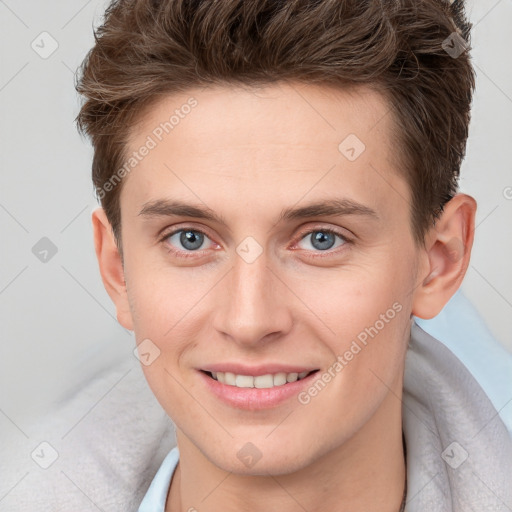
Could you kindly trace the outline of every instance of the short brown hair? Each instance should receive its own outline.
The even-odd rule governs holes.
[[[411,224],[416,242],[421,243],[428,228],[434,224],[444,205],[456,192],[460,168],[465,152],[474,82],[474,71],[467,51],[450,52],[450,48],[468,50],[471,24],[467,21],[462,1],[428,0],[113,0],[106,11],[104,22],[94,33],[95,43],[79,68],[76,89],[86,98],[76,120],[80,133],[90,136],[94,149],[92,179],[120,249],[120,193],[123,186],[104,187],[125,160],[130,131],[141,115],[162,96],[212,84],[259,86],[281,81],[295,81],[344,87],[367,85],[384,94],[393,112],[394,140],[398,143],[397,164],[412,192]]]

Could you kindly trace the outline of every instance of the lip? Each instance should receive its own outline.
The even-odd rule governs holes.
[[[279,365],[278,370],[268,371],[262,370],[262,367],[248,369],[245,366],[244,373],[240,369],[240,365],[217,365],[208,368],[220,368],[217,370],[198,370],[198,375],[208,391],[219,400],[235,409],[256,410],[272,409],[293,398],[296,398],[303,389],[309,386],[317,373],[317,369],[309,370],[314,372],[300,380],[271,388],[241,388],[221,383],[211,377],[204,371],[229,371],[222,368],[238,368],[238,370],[231,372],[243,375],[251,375],[255,376],[281,372],[288,373],[293,373],[300,367],[291,367],[284,369],[283,365]],[[307,367],[301,371],[308,371]],[[267,366],[264,368],[271,368],[271,366]]]

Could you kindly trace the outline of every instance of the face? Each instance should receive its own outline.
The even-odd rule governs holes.
[[[409,210],[410,190],[397,169],[390,136],[392,119],[383,97],[367,89],[336,90],[318,86],[282,84],[256,90],[217,87],[169,97],[152,108],[135,128],[129,144],[130,153],[149,143],[150,149],[126,177],[120,198],[125,277],[129,309],[118,317],[125,327],[133,329],[146,359],[143,368],[150,387],[179,430],[208,460],[224,470],[250,474],[280,474],[300,469],[348,442],[390,403],[391,394],[400,396],[403,361],[409,336],[411,307],[421,255],[413,240]],[[176,109],[180,113],[168,133],[161,126]],[[256,465],[247,464],[247,456],[261,458]]]

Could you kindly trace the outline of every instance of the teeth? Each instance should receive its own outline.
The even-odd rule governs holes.
[[[282,372],[274,374],[268,374],[254,377],[246,375],[239,375],[229,372],[211,372],[212,377],[219,382],[225,384],[242,388],[260,388],[258,389],[271,388],[277,386],[281,386],[287,383],[291,383],[304,378],[310,372],[306,372],[296,373],[295,372],[287,373]]]
[[[286,373],[282,372],[283,373],[278,373],[273,376],[273,385],[278,386],[283,385],[287,383],[287,378]]]
[[[235,382],[235,386],[238,387],[246,388],[250,388],[254,387],[254,378],[251,376],[240,375],[236,375]]]

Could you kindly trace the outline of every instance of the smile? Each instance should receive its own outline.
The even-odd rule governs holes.
[[[231,372],[207,372],[213,379],[223,384],[240,388],[251,388],[266,389],[284,385],[288,383],[292,383],[304,378],[312,372],[305,371],[300,373],[293,372],[287,373],[281,372],[273,374],[258,375],[258,376],[236,374]]]
[[[279,406],[289,400],[297,400],[297,395],[310,385],[319,369],[309,370],[304,368],[294,367],[285,368],[281,365],[270,365],[250,368],[234,364],[221,364],[205,369],[201,369],[197,373],[204,386],[206,392],[222,402],[236,409],[257,410],[271,409]]]

